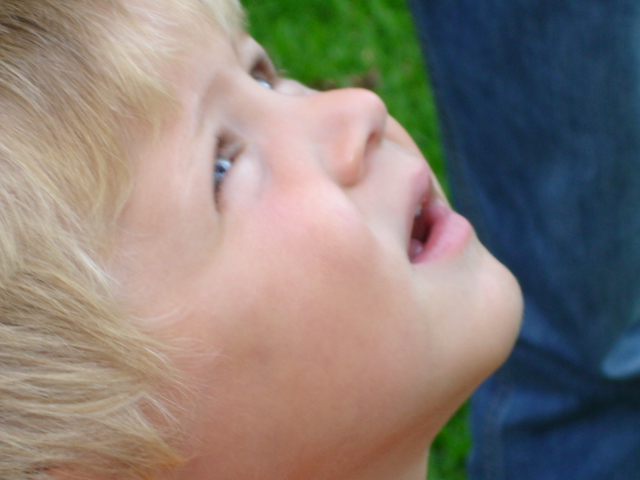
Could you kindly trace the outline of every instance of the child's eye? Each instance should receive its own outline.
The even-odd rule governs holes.
[[[255,59],[253,64],[249,71],[254,80],[264,87],[270,89],[275,89],[278,76],[276,70],[268,56],[264,54]]]
[[[259,76],[254,74],[253,77],[257,82],[258,83],[264,87],[269,89],[273,89],[275,87],[274,86],[271,81],[267,80],[263,76]]]
[[[216,193],[221,186],[224,179],[232,166],[232,160],[226,157],[218,155],[216,158],[214,166],[214,186]]]

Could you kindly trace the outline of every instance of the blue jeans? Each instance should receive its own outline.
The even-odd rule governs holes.
[[[473,222],[483,243],[518,276],[525,296],[525,320],[516,347],[506,364],[481,387],[471,400],[473,446],[469,468],[473,480],[639,480],[640,472],[640,0],[410,0],[434,87],[454,204]]]

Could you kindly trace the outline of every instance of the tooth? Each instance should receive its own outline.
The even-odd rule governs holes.
[[[408,250],[409,258],[412,260],[420,254],[424,249],[424,245],[420,242],[418,240],[412,239],[409,246],[409,252]]]
[[[414,211],[414,218],[421,216],[423,208],[422,205],[417,205]]]

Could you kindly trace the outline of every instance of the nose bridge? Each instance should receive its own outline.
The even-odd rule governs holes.
[[[351,88],[324,92],[313,96],[314,105],[310,111],[315,118],[319,137],[325,151],[323,156],[324,166],[337,181],[345,186],[353,186],[362,176],[368,155],[380,142],[384,134],[388,113],[385,105],[378,95],[368,90]]]

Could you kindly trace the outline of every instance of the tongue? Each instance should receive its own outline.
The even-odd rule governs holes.
[[[424,249],[424,244],[418,240],[415,239],[411,239],[408,250],[409,259],[411,260],[413,259],[421,253]]]

